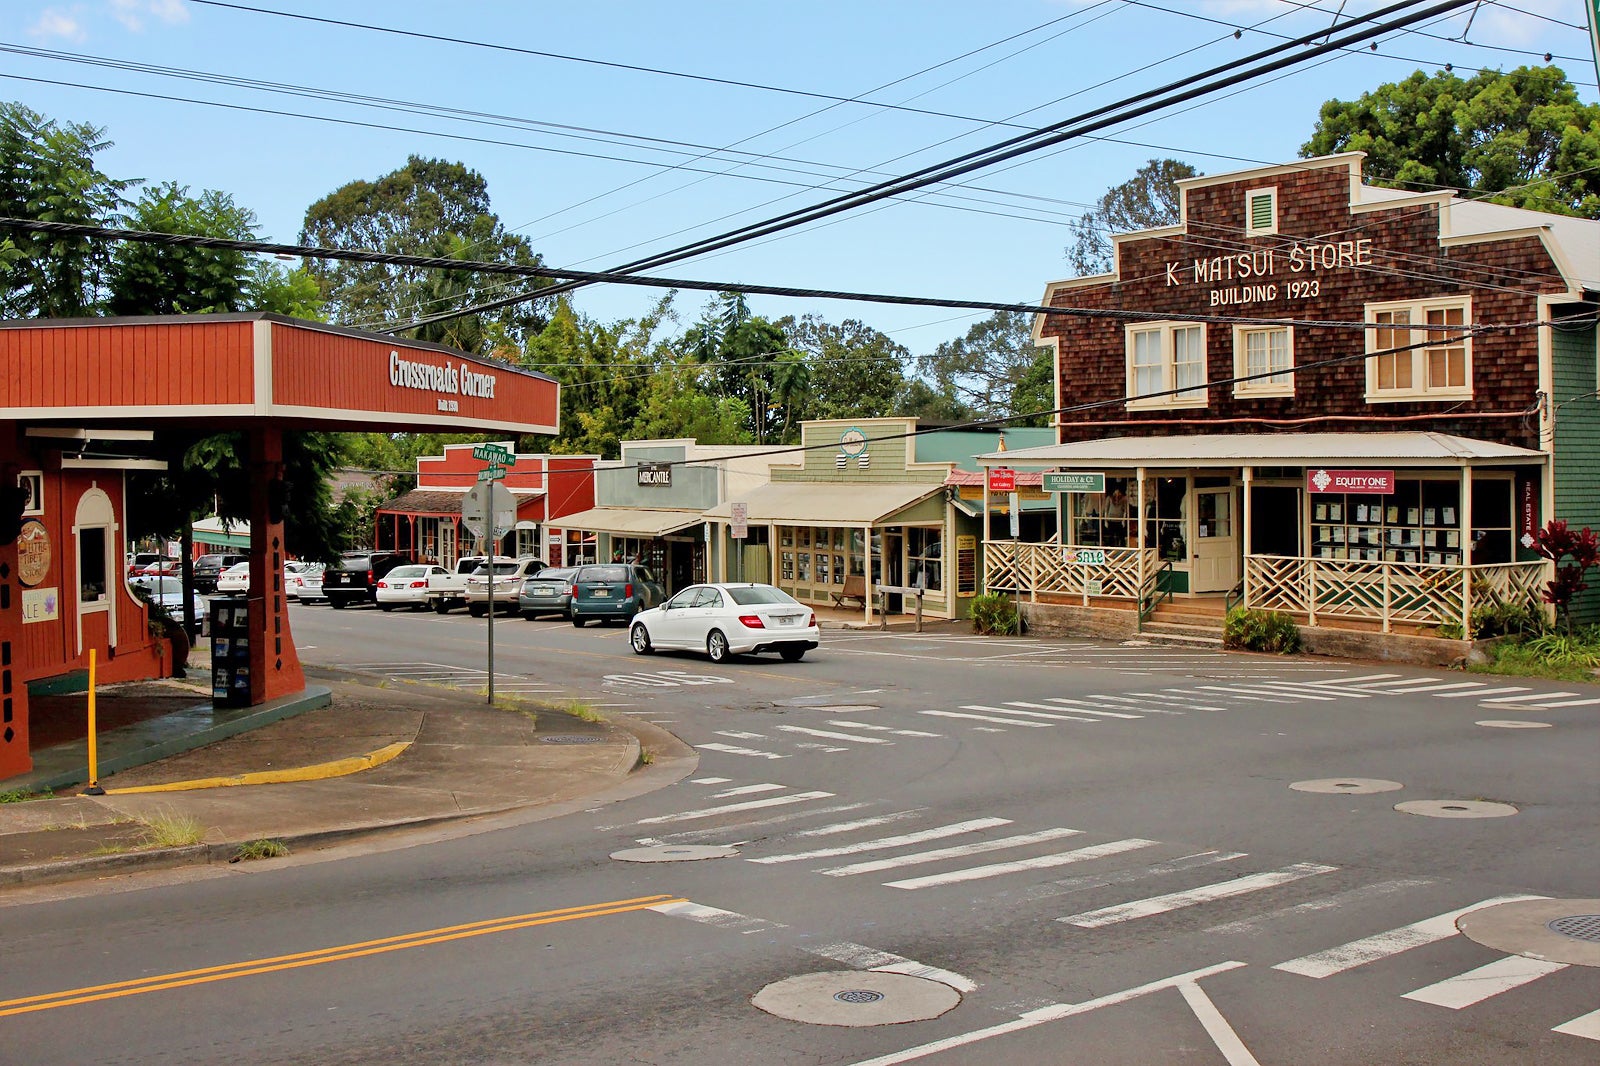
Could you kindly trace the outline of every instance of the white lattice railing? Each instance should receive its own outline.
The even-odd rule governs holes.
[[[1036,601],[1040,594],[1080,598],[1086,605],[1090,599],[1126,600],[1137,605],[1149,584],[1153,583],[1156,570],[1156,549],[1109,547],[1088,550],[1103,552],[1105,562],[1092,564],[1070,561],[1066,552],[1057,544],[994,541],[985,545],[985,587],[986,591],[1021,593]]]
[[[1534,562],[1473,566],[1427,565],[1368,561],[1315,559],[1273,556],[1250,556],[1245,558],[1245,606],[1305,615],[1313,626],[1322,618],[1378,622],[1386,632],[1396,623],[1428,627],[1455,624],[1470,632],[1470,615],[1474,607],[1498,603],[1537,603],[1546,564]]]

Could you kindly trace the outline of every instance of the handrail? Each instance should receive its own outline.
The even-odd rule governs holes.
[[[1138,615],[1138,623],[1141,628],[1157,607],[1164,601],[1172,596],[1172,581],[1166,582],[1164,588],[1160,577],[1164,573],[1170,576],[1174,573],[1173,559],[1165,560],[1156,572],[1155,589],[1151,595],[1142,599]]]
[[[1233,607],[1243,602],[1244,596],[1245,580],[1242,575],[1237,584],[1225,594],[1224,602],[1225,612],[1231,612]]]

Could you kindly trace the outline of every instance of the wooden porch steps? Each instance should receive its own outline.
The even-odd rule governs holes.
[[[1140,637],[1165,643],[1216,648],[1221,648],[1225,605],[1223,597],[1170,599],[1160,604],[1142,626]]]

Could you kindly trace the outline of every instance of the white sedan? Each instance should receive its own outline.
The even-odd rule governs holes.
[[[235,592],[248,591],[250,583],[248,562],[242,562],[233,565],[220,572],[217,578],[216,592]]]
[[[686,587],[659,606],[637,613],[630,627],[630,645],[635,653],[643,655],[658,649],[702,650],[717,664],[740,654],[775,651],[787,662],[797,662],[820,642],[815,612],[777,588],[764,584],[705,584]]]
[[[321,563],[292,562],[285,564],[284,586],[286,599],[308,602],[322,599],[322,581],[325,565]]]
[[[378,581],[376,589],[376,603],[382,611],[391,611],[397,606],[406,606],[419,610],[428,606],[428,583],[430,577],[448,575],[449,571],[439,565],[410,564],[394,568]]]

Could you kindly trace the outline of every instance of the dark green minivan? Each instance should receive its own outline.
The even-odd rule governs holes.
[[[591,619],[614,619],[626,622],[640,611],[657,605],[665,599],[664,590],[647,567],[636,564],[614,563],[585,565],[574,576],[571,593],[570,616],[574,626],[582,627]]]

